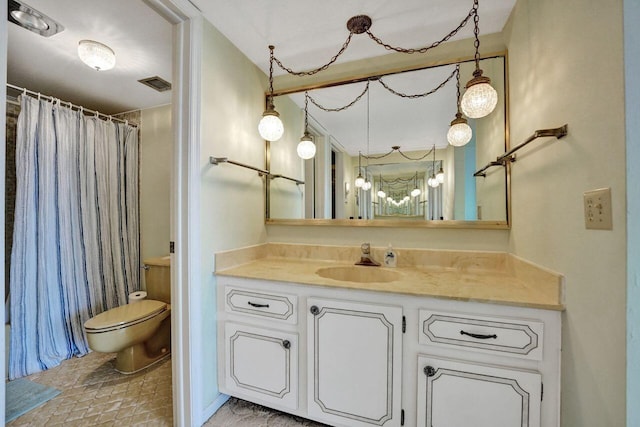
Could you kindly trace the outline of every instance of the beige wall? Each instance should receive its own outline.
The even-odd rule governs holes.
[[[569,135],[560,141],[545,139],[523,149],[512,169],[513,221],[509,247],[512,253],[566,274],[566,311],[563,317],[562,425],[568,427],[625,426],[625,226],[625,159],[622,12],[622,0],[601,2],[537,0],[520,0],[504,33],[510,56],[511,139],[514,144],[525,139],[536,129],[569,124]],[[611,186],[613,202],[613,231],[585,230],[583,215],[583,191]]]
[[[281,139],[270,144],[270,172],[283,175],[300,180],[305,181],[303,161],[297,154],[297,147],[303,134],[304,112],[287,96],[280,96],[274,100],[275,106],[285,127],[285,131]],[[304,218],[304,186],[298,186],[292,181],[281,178],[271,179],[270,186],[271,209],[270,218]]]
[[[170,230],[170,207],[171,169],[173,162],[173,139],[171,119],[171,105],[141,110],[140,141],[140,246],[141,261],[153,257],[165,256],[169,253]]]
[[[256,172],[228,164],[213,166],[209,164],[209,156],[224,157],[258,167],[264,167],[264,143],[257,131],[257,124],[264,108],[265,75],[212,26],[204,21],[203,35],[201,124],[200,161],[201,173],[199,197],[201,222],[198,237],[201,248],[199,255],[202,275],[200,286],[202,318],[200,324],[202,336],[194,338],[201,347],[203,364],[199,373],[203,389],[203,409],[207,408],[218,395],[216,372],[216,305],[213,254],[219,251],[257,244],[265,240],[264,223],[264,197],[263,182]]]

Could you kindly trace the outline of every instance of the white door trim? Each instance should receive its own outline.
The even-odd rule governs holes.
[[[172,172],[171,211],[171,239],[175,248],[172,257],[172,356],[173,412],[174,426],[199,426],[203,424],[202,416],[201,351],[198,344],[200,334],[199,307],[200,295],[199,276],[199,205],[198,201],[199,187],[199,165],[202,37],[202,13],[188,0],[146,0],[147,3],[174,25],[173,45],[172,110],[172,121],[174,137],[174,162]]]

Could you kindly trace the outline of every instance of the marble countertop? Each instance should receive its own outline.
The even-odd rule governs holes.
[[[416,250],[397,250],[399,263],[397,268],[377,267],[361,267],[357,268],[392,270],[397,273],[399,279],[389,282],[352,282],[322,277],[316,272],[325,267],[353,266],[354,262],[344,260],[359,259],[359,248],[347,247],[320,247],[307,245],[265,244],[216,254],[216,275],[330,287],[397,293],[411,295],[511,305],[556,310],[563,310],[563,277],[557,274],[506,253]],[[383,249],[373,251],[374,258],[380,260]]]

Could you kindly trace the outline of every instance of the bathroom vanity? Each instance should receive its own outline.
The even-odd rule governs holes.
[[[218,309],[218,375],[220,392],[334,426],[474,426],[478,427],[559,426],[561,323],[563,277],[505,253],[398,250],[398,268],[353,266],[359,258],[360,248],[279,244],[268,244],[216,254]],[[373,258],[382,259],[384,248],[372,249]]]

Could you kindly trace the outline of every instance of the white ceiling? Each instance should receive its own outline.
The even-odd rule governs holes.
[[[7,79],[9,83],[109,114],[171,103],[171,91],[162,93],[141,84],[138,80],[156,75],[171,82],[172,56],[172,29],[170,24],[147,6],[142,0],[111,0],[107,1],[89,0],[25,0],[26,4],[47,15],[65,27],[64,31],[47,38],[8,22],[8,56]],[[77,56],[77,43],[83,39],[92,39],[110,46],[116,53],[116,65],[114,69],[105,71],[96,71],[83,64]]]
[[[43,37],[12,24],[8,23],[8,82],[109,114],[165,104],[171,101],[170,92],[160,93],[137,82],[140,79],[157,75],[171,82],[171,25],[145,4],[144,0],[24,0],[31,6],[62,24],[66,30],[49,38]],[[264,71],[268,73],[269,59],[268,44],[276,45],[276,54],[286,65],[296,69],[310,69],[324,63],[338,51],[347,36],[346,21],[356,14],[367,14],[374,20],[370,31],[388,43],[405,47],[421,47],[439,39],[460,23],[472,7],[473,0],[321,0],[191,0],[212,24]],[[449,109],[436,109],[419,117],[419,130],[407,125],[394,127],[392,113],[410,116],[417,115],[419,101],[395,100],[395,104],[382,113],[372,113],[370,121],[380,128],[391,129],[397,134],[418,135],[423,149],[433,138],[424,132],[441,134],[453,116]],[[84,65],[77,57],[77,42],[82,39],[92,39],[109,45],[116,53],[116,67],[112,70],[97,72]],[[501,31],[516,0],[481,0],[479,9],[481,35]],[[354,35],[350,46],[338,62],[343,62],[382,55],[388,52],[364,35]],[[362,119],[349,119],[350,127],[360,135],[339,138],[342,144],[355,137],[362,143],[366,129],[365,102],[349,113]],[[473,34],[470,22],[454,39],[468,38]],[[451,84],[437,95],[451,99]],[[377,104],[381,96],[372,90],[371,105]],[[422,80],[414,92],[422,91],[429,84]],[[317,110],[311,114],[322,123],[322,113]],[[433,78],[449,74],[450,68],[444,69]],[[384,147],[392,145],[385,136]],[[438,125],[429,126],[430,118]],[[381,86],[372,83],[377,91]],[[371,128],[372,139],[376,130]]]
[[[267,73],[269,66],[269,44],[275,45],[275,55],[288,66],[298,70],[314,68],[325,63],[339,50],[349,33],[346,27],[347,20],[354,15],[366,14],[372,18],[371,32],[389,44],[410,48],[422,47],[440,39],[458,25],[474,6],[471,0],[261,0],[190,0],[203,11],[204,16],[252,61]],[[516,0],[481,0],[479,4],[480,34],[488,34],[501,31],[514,5]],[[354,36],[350,46],[339,61],[344,62],[383,55],[388,52],[374,42],[365,34]],[[452,40],[468,38],[473,35],[472,21]],[[276,70],[276,74],[283,72]]]

